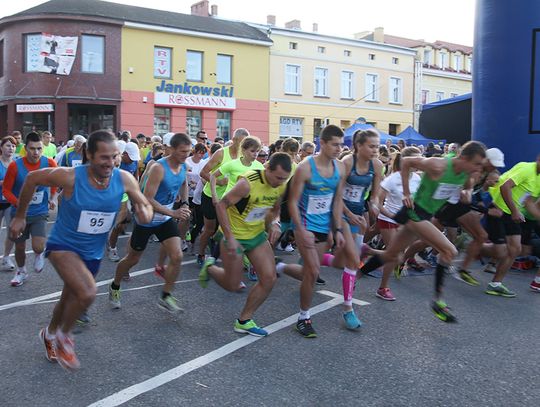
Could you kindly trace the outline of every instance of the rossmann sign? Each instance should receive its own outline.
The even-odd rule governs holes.
[[[177,84],[169,83],[163,80],[160,85],[156,87],[156,91],[154,94],[154,104],[163,106],[192,107],[205,109],[232,110],[236,109],[236,102],[233,96],[234,88],[224,86],[216,87],[212,87],[201,85],[193,85],[186,82],[182,84]]]

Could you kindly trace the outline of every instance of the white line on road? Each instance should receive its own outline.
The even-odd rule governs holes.
[[[18,307],[25,306],[37,302],[48,300],[59,297],[61,295],[61,291],[57,291],[52,293],[29,299],[15,302],[3,305],[0,305],[0,311],[2,311]],[[154,271],[154,268],[148,268],[150,269],[139,270],[141,271],[130,272],[130,277],[135,277],[141,275],[147,274]],[[108,280],[103,280],[96,283],[97,287],[110,284],[114,279],[106,279]],[[184,265],[195,263],[197,261],[194,259],[181,263]]]
[[[334,298],[338,298],[343,299],[343,295],[342,294],[338,294],[330,291],[324,290],[318,290],[317,293],[329,296]],[[369,305],[371,303],[360,300],[358,300],[353,298],[352,301],[355,304],[360,306]]]
[[[131,386],[89,405],[89,407],[109,407],[118,406],[138,396],[183,376],[199,368],[207,365],[253,343],[263,338],[260,337],[245,336],[215,350],[144,381]],[[314,315],[334,307],[342,303],[342,296],[325,290],[323,294],[331,296],[335,298],[311,308],[311,314]],[[297,321],[298,314],[295,314],[265,327],[270,335],[293,324]],[[360,301],[365,305],[368,304]]]

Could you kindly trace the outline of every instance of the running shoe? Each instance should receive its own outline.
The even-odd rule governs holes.
[[[111,285],[109,285],[109,291],[108,289],[109,295],[109,301],[113,309],[120,309],[121,307],[121,294],[120,289],[113,289]]]
[[[494,274],[496,273],[496,263],[489,262],[486,266],[483,271],[487,273]]]
[[[20,286],[27,280],[28,276],[27,272],[25,271],[17,271],[15,274],[14,278],[12,279],[10,283],[12,287],[16,287]]]
[[[248,268],[247,276],[250,281],[254,281],[254,282],[258,281],[258,277],[253,266],[250,265]]]
[[[434,268],[437,266],[437,256],[433,254],[430,254],[427,258],[426,260],[429,265]]]
[[[165,279],[165,267],[160,265],[156,264],[154,268],[154,274],[158,277],[164,279]]]
[[[438,301],[433,301],[431,306],[433,311],[437,317],[441,320],[445,322],[457,322],[456,317],[451,313],[449,308],[445,302],[441,300],[436,300]]]
[[[156,237],[158,236],[152,235],[150,239],[150,241],[155,243],[159,242],[159,239]]]
[[[395,301],[396,299],[391,290],[387,287],[383,288],[379,288],[376,292],[376,296],[381,299],[388,301]]]
[[[65,369],[69,371],[79,369],[80,367],[80,363],[75,352],[74,347],[74,341],[70,336],[66,336],[62,334],[58,333],[53,343],[54,345],[54,349],[58,363]]]
[[[290,253],[294,251],[294,249],[292,245],[290,243],[283,247],[281,243],[277,245],[276,248],[278,251],[282,251]]]
[[[51,362],[56,362],[57,359],[53,344],[53,340],[50,340],[46,338],[46,329],[48,328],[42,328],[39,333],[39,337],[45,348],[45,355],[48,361]]]
[[[534,279],[530,284],[530,289],[536,292],[540,292],[540,283],[537,283]]]
[[[158,301],[158,306],[163,309],[173,314],[179,313],[185,311],[180,307],[178,306],[176,298],[175,299],[172,295],[168,295],[164,298],[160,297]]]
[[[246,284],[242,281],[241,281],[239,285],[239,287],[238,291],[241,291],[247,288]]]
[[[506,298],[512,298],[516,297],[516,294],[510,290],[502,284],[501,284],[497,286],[493,286],[492,283],[489,283],[486,291],[484,292],[487,294],[505,297]]]
[[[188,250],[189,246],[186,240],[182,240],[181,247],[182,251],[184,252]]]
[[[76,319],[76,323],[81,326],[85,326],[89,324],[92,321],[88,314],[87,310],[86,310]]]
[[[403,273],[404,265],[405,264],[399,264],[394,268],[393,272],[396,279],[400,279]]]
[[[310,319],[299,319],[296,324],[296,329],[303,337],[308,338],[315,338],[318,336],[317,335],[313,327],[312,328],[312,323]]]
[[[197,258],[197,262],[198,266],[202,267],[204,263],[205,259],[205,256],[203,255],[198,255]]]
[[[362,325],[361,321],[358,319],[353,309],[343,314],[343,318],[345,322],[346,328],[350,330],[355,330],[361,327]]]
[[[316,281],[316,285],[326,285],[326,281],[319,276]]]
[[[408,266],[406,267],[416,271],[421,272],[425,271],[425,267],[418,263],[414,257],[410,257],[405,263],[405,266]]]
[[[118,262],[120,259],[117,248],[110,248],[108,256],[109,260],[113,262]]]
[[[15,269],[15,265],[12,260],[8,257],[3,257],[0,263],[0,269],[3,271],[14,271]]]
[[[35,255],[34,262],[34,269],[35,273],[40,273],[43,271],[45,263],[45,259],[43,251],[41,254],[37,255]]]
[[[259,327],[252,319],[248,320],[245,324],[241,324],[237,318],[234,324],[234,332],[239,333],[247,334],[258,337],[264,337],[268,335],[267,331]]]
[[[460,279],[467,284],[471,285],[472,286],[476,286],[480,285],[479,281],[474,278],[471,274],[471,273],[465,270],[460,270],[459,273]]]
[[[198,276],[199,281],[199,285],[203,288],[206,288],[208,285],[209,277],[208,268],[213,265],[215,264],[215,258],[211,257],[208,257],[204,262]]]

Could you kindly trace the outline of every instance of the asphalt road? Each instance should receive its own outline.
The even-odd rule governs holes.
[[[47,361],[38,338],[39,329],[47,324],[62,283],[48,262],[43,274],[32,274],[23,286],[14,289],[8,285],[13,273],[0,272],[0,331],[1,373],[0,406],[158,406],[346,406],[537,406],[540,399],[538,341],[540,334],[540,295],[528,290],[532,272],[511,272],[505,283],[519,295],[513,299],[494,297],[482,293],[491,276],[480,271],[474,273],[484,284],[480,287],[471,287],[453,278],[446,279],[446,298],[460,321],[456,324],[445,324],[434,317],[429,308],[434,276],[407,277],[390,283],[398,301],[385,302],[373,296],[380,280],[370,277],[359,279],[354,298],[367,304],[354,306],[365,325],[357,332],[346,331],[342,322],[340,306],[341,278],[339,270],[324,268],[321,275],[327,282],[314,297],[315,313],[313,323],[320,336],[316,339],[303,339],[293,330],[298,304],[298,282],[285,277],[279,279],[270,297],[256,314],[256,321],[272,331],[268,337],[259,339],[234,333],[231,327],[246,298],[246,293],[228,293],[212,282],[205,291],[195,282],[198,271],[193,256],[185,256],[183,270],[175,294],[186,311],[175,318],[157,307],[161,281],[151,273],[159,244],[151,243],[129,282],[123,284],[122,310],[111,310],[108,302],[106,281],[112,277],[116,265],[105,259],[98,277],[99,295],[91,309],[92,322],[86,327],[77,329],[75,340],[82,367],[77,373],[70,373]],[[283,256],[287,262],[296,262],[296,254]],[[125,237],[119,241],[122,254],[127,241]]]

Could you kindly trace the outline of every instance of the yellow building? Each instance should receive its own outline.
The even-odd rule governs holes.
[[[372,124],[381,131],[396,135],[413,122],[413,88],[415,51],[402,47],[380,44],[370,41],[340,38],[299,30],[300,22],[296,20],[287,24],[287,28],[279,28],[271,25],[263,27],[271,32],[270,37],[274,43],[270,50],[270,141],[290,136],[307,141],[313,140],[325,124],[335,124],[345,129],[359,120]]]

